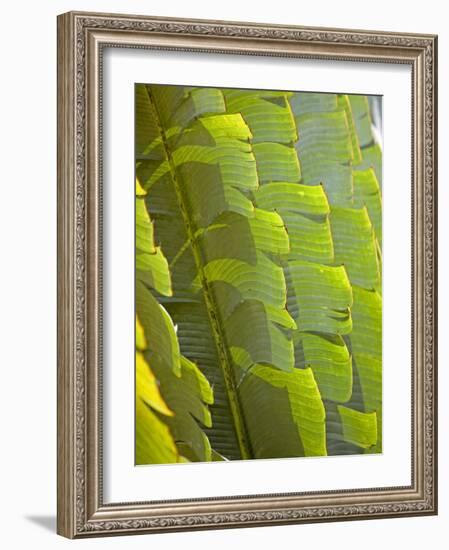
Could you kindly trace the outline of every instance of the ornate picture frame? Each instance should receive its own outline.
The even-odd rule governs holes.
[[[59,534],[71,538],[111,535],[288,524],[312,522],[428,515],[437,514],[437,133],[437,36],[429,35],[314,28],[93,13],[69,12],[58,17],[58,514],[57,529]],[[228,54],[407,65],[411,68],[412,180],[411,229],[412,330],[411,371],[411,485],[403,486],[265,494],[229,496],[154,501],[148,494],[148,501],[108,503],[103,498],[103,329],[103,275],[102,252],[103,235],[102,130],[102,58],[105,47]]]

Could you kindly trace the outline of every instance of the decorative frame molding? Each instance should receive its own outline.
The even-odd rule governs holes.
[[[99,535],[267,525],[437,514],[437,378],[437,173],[437,36],[429,35],[313,28],[273,25],[71,12],[58,16],[58,528],[58,533],[71,538]],[[101,70],[102,50],[104,46],[176,50],[409,64],[412,69],[412,145],[413,179],[412,214],[413,222],[412,279],[413,295],[412,486],[293,494],[226,497],[144,503],[104,504],[102,500],[101,382],[102,354],[101,296],[102,292],[101,254],[102,218],[101,167]]]

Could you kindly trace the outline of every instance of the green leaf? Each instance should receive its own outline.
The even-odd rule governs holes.
[[[180,462],[180,457],[169,428],[166,423],[162,420],[139,397],[137,393],[136,398],[136,451],[135,460],[137,465],[152,464],[165,464],[169,463]]]
[[[330,220],[334,239],[335,261],[345,265],[349,278],[352,283],[368,289],[375,288],[380,284],[380,267],[378,262],[375,235],[366,206],[361,209],[333,207],[331,211]]]
[[[363,148],[373,143],[372,124],[369,107],[368,98],[362,95],[350,95],[349,98],[359,141],[361,147]]]
[[[178,342],[172,320],[167,312],[157,301],[141,282],[137,279],[136,284],[136,307],[139,319],[144,331],[146,341],[151,343],[152,357],[152,365],[159,364],[161,368],[172,372],[179,375],[181,368],[181,356]]]
[[[322,186],[311,186],[280,182],[279,181],[262,186],[256,193],[256,201],[261,208],[280,210],[286,210],[306,215],[323,216],[329,214],[329,205]]]
[[[171,183],[177,203],[165,201],[174,212],[159,212],[159,189],[166,196],[165,183],[159,183],[150,173],[147,202],[172,271],[174,296],[164,302],[178,325],[178,336],[187,356],[194,358],[209,378],[211,368],[202,364],[199,350],[180,321],[181,301],[185,304],[182,309],[186,316],[194,310],[201,318],[201,326],[208,328],[215,350],[208,357],[215,355],[222,370],[222,379],[215,377],[214,386],[215,394],[228,399],[239,443],[239,453],[246,455],[253,436],[248,431],[246,418],[241,418],[241,404],[237,385],[235,369],[247,370],[260,363],[269,365],[273,368],[291,370],[293,366],[293,344],[291,332],[295,325],[285,308],[286,294],[284,274],[279,261],[289,250],[287,234],[279,214],[255,208],[248,193],[255,191],[263,178],[258,162],[264,162],[263,144],[258,148],[248,143],[253,134],[240,113],[233,114],[204,116],[193,122],[179,135],[166,128],[164,141],[172,177]],[[278,172],[285,173],[287,179],[299,180],[299,165],[294,148],[277,144],[282,149]],[[177,241],[176,249],[168,242],[174,230],[174,218],[181,216],[185,235]],[[220,433],[220,440],[211,435],[213,445],[219,452],[223,452],[219,445],[231,446],[233,435]],[[186,271],[182,290],[178,286],[177,271],[188,264],[187,258],[193,259]],[[241,329],[244,323],[257,328],[257,337]],[[279,98],[271,111],[276,115],[279,102],[289,111],[285,98]],[[161,88],[154,94],[150,93],[158,111]],[[224,420],[219,410],[213,417],[220,423]],[[189,323],[190,332],[200,319]],[[196,274],[191,280],[190,275],[196,268]]]
[[[289,101],[292,110],[295,116],[299,116],[303,114],[335,111],[337,108],[337,95],[329,93],[318,93],[314,92],[310,93],[306,92],[301,92],[297,93],[294,93],[290,96]]]
[[[344,95],[150,85],[139,91],[138,110],[146,109],[136,157],[138,184],[136,241],[139,282],[146,293],[144,309],[151,309],[152,326],[144,326],[145,360],[156,376],[156,386],[171,415],[154,412],[158,419],[163,417],[177,446],[177,461],[308,456],[382,451],[381,355],[378,351],[381,327],[381,244],[380,149],[364,138],[363,105]],[[179,353],[179,372],[169,367],[176,345]],[[136,334],[136,345],[142,346],[141,334]]]
[[[157,463],[177,462],[179,458],[177,447],[170,431],[162,415],[173,416],[173,412],[169,409],[160,392],[158,382],[152,370],[146,361],[142,352],[146,350],[147,344],[143,328],[136,317],[136,348],[140,351],[136,351],[136,464]]]
[[[360,163],[362,159],[362,155],[360,149],[360,144],[359,137],[357,133],[356,126],[354,119],[353,112],[351,106],[350,97],[346,95],[339,95],[338,98],[338,106],[345,111],[348,124],[349,133],[351,141],[352,147],[352,160],[353,164]]]
[[[226,211],[232,211],[247,216],[254,216],[254,207],[250,200],[245,196],[245,192],[257,188],[258,183],[255,160],[249,144],[241,140],[250,135],[249,131],[240,115],[222,115],[204,118],[183,135],[172,152],[174,170],[182,183],[182,187],[185,198],[185,207],[192,216],[192,222],[196,228],[209,226],[217,216]]]
[[[293,182],[299,182],[301,177],[300,170],[300,166],[294,148],[290,146],[278,143],[267,143],[257,143],[252,147],[255,158],[256,158],[259,180],[261,184],[272,181]]]
[[[216,113],[221,113],[225,112],[225,106],[222,95],[219,90],[212,88],[197,88],[190,91],[180,105],[178,109],[174,111],[169,121],[169,126],[176,126],[187,127],[192,120],[202,115]]]
[[[315,185],[322,184],[325,188],[325,190],[329,203],[342,206],[351,206],[353,199],[353,172],[351,166],[339,163],[334,160],[328,160],[325,156],[306,155],[301,161],[301,168],[304,183],[308,185]]]
[[[150,367],[146,361],[142,352],[136,352],[136,391],[138,398],[142,400],[155,411],[168,416],[173,416],[173,412],[168,407],[159,390],[159,383]]]
[[[267,364],[282,370],[292,370],[294,362],[293,347],[293,342],[290,334],[284,330],[286,321],[291,328],[295,326],[286,312],[283,316],[276,314],[277,308],[271,309],[258,300],[245,300],[239,305],[225,322],[225,327],[231,355],[233,359],[234,365],[246,370],[259,363]]]
[[[150,218],[146,209],[144,198],[136,197],[136,267],[138,279],[145,282],[149,287],[154,288],[157,292],[168,296],[172,294],[170,275],[166,259],[159,248],[155,246],[154,241],[153,227]]]
[[[343,436],[345,440],[359,447],[367,449],[374,445],[377,440],[377,430],[376,413],[363,413],[340,405],[338,408],[343,427]]]
[[[173,415],[164,419],[172,434],[175,441],[179,441],[189,445],[199,458],[207,461],[211,459],[211,447],[206,435],[198,425],[196,420],[200,421],[204,426],[211,426],[211,417],[207,404],[212,402],[212,391],[207,380],[198,368],[190,361],[180,354],[175,328],[168,314],[141,282],[136,281],[136,307],[139,320],[143,328],[148,347],[144,353],[144,357],[154,374],[168,408],[173,411]],[[155,380],[143,379],[142,370],[138,368],[136,372],[138,386],[143,383],[154,384]],[[146,397],[147,393],[141,389],[137,394],[148,404]]]
[[[354,359],[354,366],[358,380],[359,388],[359,393],[353,396],[354,406],[368,412],[376,412],[378,424],[378,439],[376,447],[370,452],[380,452],[382,448],[382,316],[382,300],[380,294],[374,290],[367,290],[353,285],[354,304],[353,308],[354,328],[350,339],[350,343]]]
[[[336,96],[332,94],[317,94],[317,100],[307,99],[304,104],[300,97],[304,94],[295,94],[290,100],[299,130],[299,139],[296,145],[301,166],[303,182],[308,185],[316,185],[320,183],[323,185],[331,205],[351,206],[353,198],[353,181],[351,163],[360,161],[361,156],[348,103],[347,96]]]
[[[327,263],[333,262],[334,252],[331,232],[328,218],[329,206],[326,195],[321,185],[311,186],[279,182],[265,184],[254,193],[256,204],[262,208],[272,209],[280,215],[285,225],[290,243],[290,251],[289,258],[303,259]]]
[[[357,168],[364,169],[373,168],[380,185],[382,184],[382,152],[380,144],[376,143],[372,128],[372,121],[368,99],[366,96],[354,95],[349,96],[357,133],[359,142],[361,147],[362,159]]]
[[[177,443],[189,446],[199,460],[210,460],[212,455],[209,440],[196,421],[206,426],[211,426],[211,416],[207,405],[213,402],[212,390],[207,380],[195,365],[181,354],[174,324],[169,314],[154,295],[172,296],[171,278],[168,263],[160,248],[156,245],[153,225],[146,206],[147,192],[137,176],[136,183],[136,398],[136,460],[137,464],[175,462],[187,460],[176,447]],[[156,118],[146,87],[136,86],[137,125],[136,130],[137,140],[142,147],[136,151],[138,156],[150,154],[151,160],[138,161],[138,168],[144,163],[154,164],[155,152],[162,159],[167,159]]]
[[[209,226],[207,231],[201,235],[202,241],[201,246],[204,250],[205,257],[210,261],[223,257],[232,257],[246,260],[251,263],[255,261],[257,256],[257,251],[261,251],[273,256],[283,256],[289,253],[289,240],[282,217],[277,213],[255,208],[253,217],[247,218],[229,212],[225,213],[213,224]]]
[[[362,150],[363,158],[362,163],[356,168],[364,169],[369,168],[373,169],[381,187],[382,183],[382,150],[379,144],[376,143],[367,147]]]
[[[289,99],[295,114],[300,138],[296,146],[301,165],[302,182],[308,185],[323,184],[330,206],[330,218],[332,230],[332,257],[330,245],[326,245],[327,254],[302,257],[318,262],[344,264],[352,284],[356,283],[369,291],[374,288],[381,290],[381,264],[379,240],[377,233],[381,234],[381,216],[380,191],[373,169],[364,170],[374,163],[377,171],[381,172],[381,154],[378,146],[372,145],[371,130],[369,140],[364,136],[367,100],[353,100],[353,96],[337,96],[321,94],[305,94],[297,93]],[[324,367],[314,370],[322,395],[326,397],[328,454],[340,454],[360,452],[360,448],[347,439],[337,407],[338,402],[347,402],[361,412],[375,410],[379,429],[376,446],[371,448],[369,452],[379,452],[381,448],[381,402],[378,398],[381,385],[380,361],[364,356],[357,358],[349,354],[354,341],[363,330],[363,319],[358,313],[354,317],[354,309],[358,312],[359,297],[354,296],[352,316],[352,330],[347,330],[344,344],[338,348],[334,339],[340,337],[320,333],[312,336],[313,343],[323,339],[312,351],[308,344],[309,335],[300,333],[295,338],[296,365],[301,366],[308,365],[310,360],[330,358],[334,361],[340,356],[343,368],[335,369],[334,380],[323,378],[324,372],[327,376],[332,370]],[[381,327],[381,317],[374,311],[365,313],[376,327]],[[294,291],[289,290],[289,309],[293,312],[296,305],[293,300]],[[368,404],[365,398],[366,393],[377,396],[374,403]],[[298,243],[305,234],[298,231]],[[353,169],[352,165],[357,165],[357,171]],[[290,235],[288,219],[286,225]],[[357,108],[352,110],[353,101]]]
[[[341,403],[349,401],[352,395],[353,383],[352,358],[342,337],[333,334],[298,332],[296,336],[297,342],[295,349],[296,365],[300,368],[311,367],[323,399]]]
[[[217,368],[220,363],[219,355],[211,329],[204,301],[200,299],[196,302],[179,301],[167,303],[166,306],[177,325],[178,340],[184,355],[197,364],[209,382],[214,394],[214,403],[209,406],[212,416],[212,429],[204,429],[213,448],[229,459],[237,459],[241,457],[238,443],[236,438],[233,419],[229,403],[229,399],[222,370]]]
[[[352,304],[352,292],[350,282],[343,266],[336,267],[298,260],[288,262],[287,277],[291,291],[288,301],[288,309],[301,331],[312,331],[343,335],[352,332],[352,322],[350,308]]]
[[[253,435],[251,441],[255,458],[266,458],[308,456],[326,456],[325,412],[319,391],[311,369],[296,369],[291,372],[278,371],[267,366],[255,365],[241,383],[240,393],[242,397],[243,409],[247,412],[250,431]],[[256,416],[252,411],[257,411]]]
[[[200,367],[214,389],[214,404],[210,406],[213,419],[213,430],[205,429],[213,448],[231,459],[241,458],[235,431],[222,369],[216,369],[220,362],[219,355],[211,325],[203,293],[194,290],[194,282],[198,273],[190,241],[177,198],[172,180],[167,181],[160,180],[150,189],[147,204],[153,218],[159,242],[169,262],[174,296],[160,298],[177,327],[177,338],[184,355]]]
[[[227,319],[239,303],[245,300],[258,300],[266,305],[283,309],[286,301],[286,287],[282,267],[272,260],[272,256],[287,253],[289,247],[287,234],[281,218],[276,214],[257,209],[254,218],[250,219],[232,214],[220,218],[220,223],[212,226],[197,239],[204,259],[203,273],[212,292],[223,319]]]
[[[157,120],[154,110],[150,101],[146,87],[141,85],[136,85],[135,91],[136,105],[136,154],[137,158],[144,158],[160,160],[164,158],[164,152],[162,148]]]
[[[354,202],[356,207],[366,206],[371,221],[375,230],[376,237],[381,247],[382,245],[382,203],[380,186],[375,173],[371,167],[365,170],[355,170],[353,174],[354,176]]]
[[[319,159],[323,157],[328,160],[333,160],[341,162],[352,161],[354,156],[348,121],[344,109],[332,112],[322,112],[310,113],[299,115],[296,119],[299,130],[299,140],[297,144],[297,148],[300,159],[304,157]]]
[[[296,127],[292,112],[287,97],[281,95],[271,96],[268,92],[264,94],[260,93],[256,94],[251,90],[229,90],[225,92],[225,98],[228,112],[241,114],[246,122],[253,136],[252,143],[267,142],[283,143],[286,144],[295,142],[297,139]]]

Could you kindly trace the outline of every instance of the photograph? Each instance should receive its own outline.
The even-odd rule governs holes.
[[[135,85],[135,376],[135,465],[382,454],[382,143],[383,109],[382,96],[371,95],[256,89],[221,88],[139,83]]]
[[[439,388],[449,388],[449,284],[449,258],[445,236],[449,234],[449,166],[438,150],[449,151],[449,36],[446,3],[432,0],[420,5],[378,0],[374,6],[359,2],[257,2],[68,0],[33,2],[2,3],[2,153],[2,344],[0,348],[2,371],[2,547],[6,550],[148,550],[273,550],[293,546],[293,550],[387,550],[397,542],[406,550],[441,550],[449,537],[448,400],[439,398]],[[25,153],[25,133],[32,137]]]
[[[333,26],[294,23],[244,21],[106,12],[70,11],[57,16],[57,68],[57,268],[57,532],[68,539],[286,525],[325,524],[358,520],[430,516],[438,514],[438,341],[437,136],[438,37],[431,28],[407,29],[402,17],[394,31],[347,19]]]

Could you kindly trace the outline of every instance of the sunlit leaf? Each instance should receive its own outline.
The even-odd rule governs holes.
[[[382,451],[381,260],[382,217],[381,206],[381,150],[372,133],[369,106],[365,96],[153,85],[136,86],[137,130],[136,171],[136,305],[140,325],[135,329],[139,373],[147,372],[145,390],[139,391],[146,407],[136,421],[151,414],[166,427],[173,444],[163,446],[155,462],[165,456],[167,462],[289,457]]]

